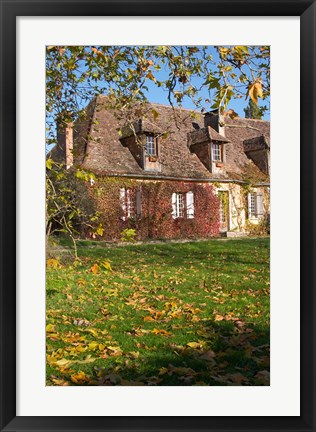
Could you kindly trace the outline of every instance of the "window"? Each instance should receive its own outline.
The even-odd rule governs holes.
[[[177,193],[176,196],[176,217],[183,217],[184,215],[184,203],[183,194],[181,193]]]
[[[141,218],[142,208],[142,194],[141,187],[137,187],[136,190],[129,189],[125,188],[120,188],[120,197],[121,219],[124,221],[129,220],[127,219],[138,217],[136,218]]]
[[[174,219],[177,218],[183,218],[185,217],[189,219],[194,218],[194,196],[193,192],[190,191],[186,193],[173,193],[172,196],[172,216]]]
[[[186,214],[188,219],[190,219],[194,218],[194,196],[193,192],[190,191],[186,193]]]
[[[151,156],[155,156],[156,154],[156,142],[155,137],[151,135],[147,135],[146,138],[146,151],[147,155]]]
[[[252,192],[248,194],[248,217],[251,218],[258,218],[262,216],[263,214],[263,197],[261,193]]]
[[[220,215],[220,223],[222,224],[226,224],[227,222],[227,206],[226,206],[224,201],[221,197],[220,199],[220,207],[219,211]]]
[[[213,161],[222,161],[222,146],[221,144],[213,143],[212,146],[212,155]]]
[[[249,201],[248,206],[249,216],[255,216],[256,212],[256,194],[254,193],[249,193]]]
[[[219,216],[220,228],[220,232],[223,232],[228,231],[230,223],[230,196],[229,191],[225,190],[220,190],[218,191],[219,203]]]
[[[135,213],[134,204],[132,198],[132,194],[130,189],[122,188],[120,190],[120,204],[122,213],[122,217],[121,217],[123,221],[126,221],[127,219],[135,217]]]

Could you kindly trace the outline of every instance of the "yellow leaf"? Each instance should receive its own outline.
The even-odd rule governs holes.
[[[48,268],[52,268],[57,269],[59,266],[59,260],[57,259],[52,258],[47,260],[46,264]]]
[[[195,349],[200,347],[201,345],[200,343],[194,342],[190,342],[186,344],[188,345],[186,346],[188,346]]]
[[[146,76],[146,77],[155,82],[156,82],[156,79],[153,75],[151,71],[149,71]]]
[[[249,96],[254,103],[257,104],[258,104],[258,97],[262,98],[263,95],[262,84],[260,80],[256,80],[255,82],[249,85],[248,90],[246,95],[246,99]]]
[[[90,333],[94,336],[96,337],[98,336],[98,332],[97,329],[91,328],[86,329],[85,331]]]
[[[230,109],[226,112],[227,116],[228,114],[230,118],[234,119],[239,117],[238,113],[237,113],[232,109]]]
[[[159,115],[159,114],[155,109],[152,109],[152,113],[155,121],[158,117]]]
[[[96,231],[96,233],[100,236],[102,236],[104,232],[104,227],[103,229],[102,225],[99,225]]]
[[[157,335],[159,334],[164,336],[168,336],[172,334],[171,333],[165,330],[161,329],[162,330],[157,329],[153,329],[155,330],[152,330],[152,333]]]
[[[113,271],[111,267],[111,265],[109,261],[102,261],[101,266],[105,269],[112,272]]]
[[[229,53],[229,49],[227,48],[221,47],[217,50],[219,51],[221,56],[224,58],[226,58],[227,54]]]
[[[116,346],[107,346],[107,349],[113,351],[121,351],[120,347]]]
[[[52,381],[55,385],[60,386],[68,386],[70,385],[69,382],[63,379],[52,379]]]
[[[48,333],[52,333],[56,331],[55,328],[55,326],[51,324],[48,324],[46,327],[46,332]]]
[[[247,46],[235,46],[235,50],[240,51],[241,51],[248,54],[249,53],[248,48]]]
[[[62,367],[65,368],[65,367],[70,365],[72,362],[73,364],[73,362],[64,358],[62,358],[62,359],[55,362],[54,362],[58,367]]]
[[[51,159],[47,159],[46,162],[46,168],[50,170],[52,169],[53,164],[53,160]]]
[[[257,92],[257,96],[261,98],[263,97],[263,91],[261,82],[258,81],[255,85],[256,90]]]
[[[143,320],[146,321],[154,321],[154,319],[150,316],[146,316],[146,318],[145,316]]]
[[[90,269],[90,271],[94,274],[95,274],[99,273],[101,269],[100,270],[100,266],[98,264],[94,264]]]
[[[94,351],[98,346],[99,345],[98,342],[91,342],[88,347],[90,351],[91,350]]]
[[[75,382],[73,383],[77,384],[81,385],[90,381],[90,379],[83,371],[79,371],[77,374],[73,375],[70,377],[72,382]]]

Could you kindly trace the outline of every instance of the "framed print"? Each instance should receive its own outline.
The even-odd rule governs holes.
[[[286,1],[270,2],[109,2],[1,1],[1,431],[128,430],[315,430],[315,329],[314,262],[315,28],[315,2]]]

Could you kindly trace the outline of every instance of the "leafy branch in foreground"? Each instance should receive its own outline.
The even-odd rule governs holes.
[[[78,259],[76,238],[79,236],[83,226],[89,227],[96,236],[104,234],[102,226],[99,222],[99,213],[93,209],[86,193],[86,184],[94,175],[78,169],[65,170],[63,165],[55,162],[51,159],[46,160],[46,235],[47,241],[53,233],[63,233],[71,238],[73,245],[75,258]]]

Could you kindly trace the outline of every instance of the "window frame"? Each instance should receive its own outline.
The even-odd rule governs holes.
[[[136,213],[135,204],[133,201],[131,194],[131,190],[132,189],[124,187],[120,188],[120,207],[123,214],[121,217],[122,221],[127,221],[136,217]]]
[[[257,195],[256,192],[249,192],[248,210],[248,217],[251,218],[255,218],[257,217],[256,204]]]
[[[187,192],[172,192],[172,218],[175,219],[181,218],[186,219],[195,219],[194,198],[194,191],[189,191]],[[188,201],[191,201],[190,205],[188,205]]]
[[[156,136],[152,134],[148,134],[146,135],[146,139],[145,148],[146,156],[150,157],[153,156],[153,157],[158,156],[157,147],[157,137],[154,137]],[[153,153],[152,153],[148,151],[149,145],[147,144],[150,144],[150,149],[153,150]],[[149,139],[151,140],[149,143]]]
[[[212,160],[215,162],[223,162],[223,151],[222,144],[217,142],[213,142],[212,145]],[[219,160],[217,157],[217,156],[219,156]],[[216,149],[215,147],[216,145]],[[215,156],[216,155],[216,158]]]
[[[178,218],[184,218],[185,212],[185,206],[184,197],[184,193],[180,192],[179,192],[177,193],[176,194],[176,212],[175,217]]]
[[[263,193],[257,191],[253,191],[248,193],[248,219],[260,219],[264,217],[264,202]]]

